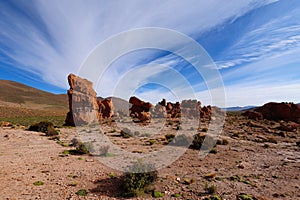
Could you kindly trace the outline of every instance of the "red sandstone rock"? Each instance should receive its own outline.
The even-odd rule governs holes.
[[[93,88],[93,83],[87,80],[74,75],[75,74],[71,74],[68,76],[68,80],[70,87],[69,91],[68,89],[69,105],[69,111],[66,118],[65,123],[67,125],[71,126],[87,124],[93,123],[98,121],[98,105],[96,99],[96,93]]]
[[[129,103],[133,104],[132,105],[132,107],[130,109],[130,115],[133,119],[136,118],[140,121],[138,122],[150,122],[150,110],[153,106],[151,103],[147,102],[145,102],[141,100],[134,96],[130,98]]]

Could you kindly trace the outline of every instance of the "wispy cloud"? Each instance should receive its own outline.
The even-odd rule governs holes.
[[[180,31],[190,35],[207,30],[220,24],[227,20],[238,16],[269,1],[260,2],[251,0],[226,2],[218,0],[208,2],[198,1],[163,1],[91,1],[88,2],[79,0],[73,1],[65,1],[56,0],[52,1],[13,1],[2,1],[0,15],[1,20],[0,25],[0,34],[1,54],[8,58],[15,66],[26,70],[31,73],[38,74],[46,81],[61,87],[66,87],[66,83],[65,78],[68,73],[77,71],[83,61],[91,50],[99,43],[112,35],[129,29],[148,26],[166,27]]]

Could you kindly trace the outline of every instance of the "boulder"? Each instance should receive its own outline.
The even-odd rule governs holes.
[[[73,74],[68,75],[68,82],[71,88],[68,90],[69,106],[69,111],[65,121],[65,125],[74,126],[78,126],[98,122],[98,111],[99,109],[96,98],[96,93],[93,88],[93,83],[86,79],[84,79]]]
[[[133,104],[131,105],[133,106],[129,109],[130,111],[130,116],[134,119],[138,119],[138,121],[136,120],[133,121],[136,122],[150,122],[151,117],[150,114],[150,109],[154,106],[150,103],[148,102],[145,102],[141,100],[134,96],[133,96],[129,99],[129,103]]]

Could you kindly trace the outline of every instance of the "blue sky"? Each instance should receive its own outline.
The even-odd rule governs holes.
[[[78,73],[83,62],[89,54],[97,45],[113,35],[136,28],[151,27],[158,27],[172,29],[187,35],[199,43],[207,52],[215,63],[223,79],[227,106],[260,105],[270,101],[289,101],[300,102],[300,0],[232,0],[226,1],[222,0],[202,1],[197,0],[179,1],[140,1],[136,0],[118,1],[101,1],[57,0],[49,1],[15,0],[0,0],[0,79],[7,79],[21,82],[40,89],[56,93],[65,93],[68,88],[66,78],[69,73]],[[205,104],[211,104],[210,96],[203,80],[197,76],[188,62],[169,52],[158,50],[145,49],[125,55],[114,62],[106,75],[105,86],[113,82],[130,70],[145,66],[147,70],[141,71],[146,74],[155,69],[155,64],[169,66],[180,71],[183,76],[187,78],[192,85],[197,98]],[[142,98],[154,102],[165,96],[168,100],[178,100],[172,91],[172,87],[180,87],[174,78],[169,77],[163,70],[153,74],[172,83],[169,89],[152,83],[136,89],[136,94]],[[98,95],[107,96],[111,95],[109,86],[106,90],[97,91]],[[180,98],[190,98],[184,95]],[[183,86],[179,90],[186,90]]]

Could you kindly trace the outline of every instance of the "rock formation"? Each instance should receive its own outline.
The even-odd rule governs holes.
[[[71,73],[68,77],[68,82],[70,86],[70,89],[68,90],[69,106],[69,111],[66,118],[65,123],[65,125],[74,126],[78,126],[92,123],[98,121],[98,111],[99,109],[96,98],[96,93],[93,88],[93,83],[85,79],[83,79]]]
[[[114,115],[114,108],[113,103],[111,98],[107,98],[102,100],[97,100],[97,103],[99,108],[98,113],[99,111],[99,119],[111,119]]]
[[[132,105],[132,107],[130,109],[130,115],[133,119],[137,119],[139,120],[135,122],[150,122],[151,117],[150,116],[150,110],[153,106],[151,103],[147,102],[145,102],[141,100],[134,96],[130,98],[129,103],[133,104]]]
[[[277,103],[271,102],[255,109],[254,108],[254,112],[253,111],[246,113],[242,114],[248,116],[249,118],[253,117],[254,113],[258,115],[261,120],[262,118],[270,120],[277,120],[290,121],[295,122],[300,124],[300,105],[299,105],[292,103]],[[256,113],[260,113],[260,115],[258,114]]]
[[[260,112],[266,120],[267,119],[272,120],[276,120],[293,121],[297,123],[300,123],[300,105],[295,104],[291,103],[271,103],[273,102],[265,104],[261,107],[255,109],[255,111]]]

